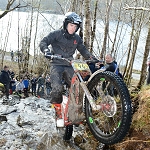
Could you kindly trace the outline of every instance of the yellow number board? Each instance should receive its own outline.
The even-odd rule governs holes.
[[[78,62],[74,62],[73,66],[75,70],[89,70],[89,66],[85,63],[81,62],[82,63]]]

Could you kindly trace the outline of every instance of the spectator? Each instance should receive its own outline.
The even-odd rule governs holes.
[[[6,97],[7,98],[6,101],[9,100],[9,88],[11,79],[8,69],[10,68],[8,66],[4,66],[4,70],[1,71],[0,80],[0,82],[4,84]]]
[[[28,76],[25,76],[23,81],[24,87],[24,95],[25,97],[29,97],[28,92],[29,85],[29,81],[27,77]]]
[[[34,94],[36,97],[36,91],[37,79],[34,75],[33,78],[31,80],[31,84],[32,92],[32,96]]]
[[[18,58],[17,55],[15,60],[17,63],[18,59]]]
[[[38,85],[38,87],[37,92],[38,96],[43,96],[44,94],[44,88],[45,80],[44,75],[43,75],[39,77],[37,81]]]
[[[122,74],[120,73],[119,68],[116,61],[114,60],[111,54],[106,54],[105,59],[106,63],[105,67],[106,69],[106,71],[110,71],[115,73],[122,78],[123,78]]]
[[[107,71],[115,72],[116,70],[116,63],[115,65],[114,60],[111,54],[106,54],[105,59],[106,63],[105,67]]]
[[[23,91],[25,86],[24,85],[22,77],[18,83],[17,83],[16,87],[16,91],[20,94],[22,94]]]
[[[147,63],[148,68],[148,72],[146,82],[147,85],[150,84],[150,58],[149,56]]]
[[[11,61],[15,60],[14,59],[14,53],[15,52],[11,51]]]
[[[16,85],[14,84],[16,83],[14,79],[14,77],[10,82],[9,93],[12,94],[15,89],[14,89]]]
[[[51,95],[50,94],[51,88],[51,84],[49,75],[47,75],[46,80],[46,88],[47,96]]]
[[[16,85],[17,83],[14,77],[12,80],[13,81],[12,84],[12,94],[16,89]]]
[[[9,72],[12,80],[14,78],[15,74],[11,68],[9,71]]]

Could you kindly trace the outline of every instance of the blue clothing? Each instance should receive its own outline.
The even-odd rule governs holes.
[[[25,88],[28,88],[29,86],[29,80],[28,79],[24,79],[23,81]]]

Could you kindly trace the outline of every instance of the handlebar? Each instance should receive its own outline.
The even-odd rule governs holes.
[[[66,58],[64,58],[60,55],[47,55],[49,54],[45,55],[45,57],[52,60],[55,59],[60,60],[64,60],[70,63],[72,61]]]
[[[52,60],[55,59],[60,60],[64,60],[68,62],[68,63],[72,63],[70,62],[73,61],[66,58],[64,58],[60,55],[45,55],[45,57]],[[84,61],[87,63],[96,63],[101,62],[99,63],[104,63],[104,61],[102,60],[97,60],[89,59]]]

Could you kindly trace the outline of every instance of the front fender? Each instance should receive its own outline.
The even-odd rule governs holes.
[[[101,72],[103,72],[107,69],[100,69],[96,71],[90,76],[90,79],[89,77],[88,82],[90,82],[92,78],[96,75]]]

